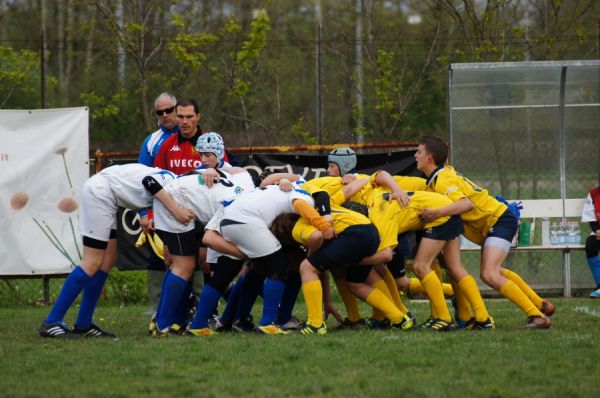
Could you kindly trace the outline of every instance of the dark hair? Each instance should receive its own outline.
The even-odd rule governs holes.
[[[446,163],[448,156],[448,145],[446,141],[439,137],[434,135],[424,135],[418,140],[418,144],[424,146],[427,152],[427,153],[431,155],[436,166],[440,166]]]
[[[292,234],[293,227],[300,217],[297,213],[283,213],[276,217],[273,221],[270,227],[270,230],[276,238],[277,238],[284,248],[297,247],[299,244],[293,239]]]
[[[201,113],[199,111],[199,106],[196,100],[195,99],[185,98],[187,99],[182,99],[177,102],[176,107],[176,108],[180,107],[193,106],[195,114],[196,113],[197,114]]]

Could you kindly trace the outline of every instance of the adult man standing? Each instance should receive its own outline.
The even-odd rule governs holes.
[[[158,119],[159,129],[148,135],[145,139],[140,149],[138,162],[150,167],[154,167],[155,159],[161,146],[167,139],[179,132],[175,108],[177,101],[175,96],[167,92],[163,92],[157,96],[154,103],[155,109],[155,113]],[[152,251],[148,260],[148,276],[147,280],[148,302],[148,311],[151,315],[156,309],[161,290],[161,286],[165,273],[165,268],[163,260]],[[140,225],[144,233],[149,233],[153,228],[152,216],[148,217],[148,209],[142,209],[138,211],[140,218]]]
[[[175,109],[177,120],[179,127],[179,132],[168,138],[163,144],[157,154],[154,165],[160,168],[174,172],[176,174],[181,174],[197,168],[202,165],[200,153],[196,151],[195,147],[198,137],[203,133],[198,125],[202,117],[199,112],[199,104],[193,99],[183,99],[177,103]]]

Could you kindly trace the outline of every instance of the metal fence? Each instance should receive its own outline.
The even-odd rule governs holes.
[[[452,64],[449,69],[449,130],[451,149],[450,159],[458,171],[489,190],[493,194],[509,199],[570,199],[585,198],[588,190],[599,184],[600,126],[600,61],[558,61],[463,64]],[[518,270],[527,281],[539,290],[559,291],[563,289],[562,259],[560,251],[512,252],[505,266]],[[595,286],[587,264],[584,252],[580,250],[572,253],[571,286],[575,295]],[[468,268],[478,275],[478,255],[468,254],[464,256]],[[581,225],[582,243],[589,232],[589,226]],[[541,230],[540,220],[536,220],[536,232]],[[539,231],[533,242],[540,243]]]

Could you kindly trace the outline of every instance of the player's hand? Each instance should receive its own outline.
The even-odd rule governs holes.
[[[334,227],[329,227],[327,230],[323,231],[321,231],[323,238],[323,239],[328,240],[335,238],[335,232],[333,228]]]
[[[342,182],[345,186],[346,185],[356,180],[356,176],[353,174],[347,174],[342,177]]]
[[[207,187],[211,188],[214,182],[218,182],[220,180],[220,176],[215,169],[209,168],[210,169],[205,169],[205,170],[202,174],[202,178],[204,183]]]
[[[329,315],[333,315],[333,316],[339,323],[343,323],[343,318],[337,308],[329,301],[324,304],[324,318],[325,322],[328,319]]]
[[[175,211],[174,215],[177,221],[182,224],[186,225],[190,222],[196,218],[195,214],[193,210],[191,209],[178,207]]]
[[[600,240],[600,229],[598,229],[595,233],[596,239],[599,240]]]
[[[430,209],[423,209],[420,213],[419,215],[422,220],[426,223],[432,222],[434,220],[440,217],[437,211],[438,210]]]
[[[402,208],[405,208],[409,206],[410,202],[410,198],[406,192],[402,190],[399,191],[391,193],[388,198],[389,201],[396,200]]]
[[[291,182],[286,178],[282,178],[279,182],[278,184],[281,191],[286,192],[291,192],[294,188],[294,186],[292,182]]]

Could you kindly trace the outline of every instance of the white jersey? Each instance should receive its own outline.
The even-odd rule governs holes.
[[[280,190],[279,186],[273,185],[261,188],[237,198],[229,205],[224,209],[223,219],[227,219],[234,220],[241,223],[252,223],[261,220],[269,226],[277,216],[281,214],[295,212],[292,203],[295,199],[304,200],[314,207],[314,202],[311,196],[304,190],[296,188],[290,192],[284,192]]]
[[[222,170],[218,170],[222,178],[210,188],[205,185],[201,174],[193,174],[180,176],[163,187],[181,207],[193,209],[198,221],[205,224],[210,220],[219,208],[243,193],[254,190],[255,186],[249,173],[245,172],[235,174],[231,174]],[[154,206],[155,225],[157,229],[175,233],[187,232],[193,228],[193,224],[183,225],[177,222],[171,214],[159,201],[155,199]]]
[[[98,176],[104,177],[108,179],[108,183],[119,206],[132,209],[140,209],[150,207],[152,204],[153,197],[147,192],[142,183],[144,177],[151,175],[163,186],[170,180],[175,179],[175,174],[171,172],[154,167],[149,167],[145,165],[136,163],[131,164],[117,165],[106,168],[99,172]]]
[[[581,221],[584,222],[591,222],[600,221],[596,219],[596,214],[594,204],[590,194],[588,192],[588,194],[584,202],[584,203],[582,211],[582,217]]]
[[[131,164],[112,166],[104,169],[87,180],[84,184],[81,196],[81,206],[79,222],[79,228],[82,235],[102,241],[108,241],[111,229],[116,229],[116,215],[119,206],[135,209],[150,207],[153,199],[143,186],[142,181],[145,176],[151,175],[162,184],[175,178],[174,173],[136,163]]]

